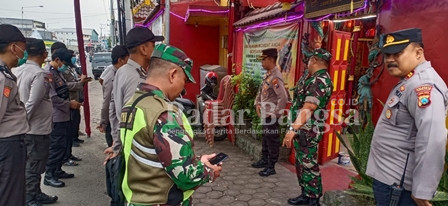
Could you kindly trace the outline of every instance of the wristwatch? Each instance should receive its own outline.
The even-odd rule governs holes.
[[[291,125],[288,130],[291,131],[295,132],[296,133],[300,132],[299,131],[299,129],[294,129]]]

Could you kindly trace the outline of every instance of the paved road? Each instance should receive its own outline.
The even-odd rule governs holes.
[[[215,147],[210,148],[201,137],[196,137],[195,142],[195,150],[197,155],[203,154],[223,152],[229,155],[230,158],[224,162],[223,171],[220,178],[213,183],[208,183],[199,188],[194,195],[194,205],[230,205],[234,206],[253,205],[287,205],[286,200],[299,194],[299,189],[295,175],[279,164],[276,166],[277,174],[269,177],[261,177],[258,175],[259,169],[255,169],[250,167],[252,161],[250,157],[237,147],[231,145],[229,141],[216,142]],[[105,170],[102,164],[104,158],[103,151],[107,146],[105,142],[104,135],[98,132],[95,128],[99,121],[100,113],[100,109],[102,102],[102,92],[100,84],[96,81],[89,82],[89,93],[91,112],[91,124],[92,134],[90,138],[84,136],[80,137],[86,141],[80,147],[74,148],[73,153],[83,158],[79,166],[73,167],[62,167],[66,171],[75,174],[75,178],[63,180],[67,185],[63,188],[58,189],[46,186],[42,184],[42,189],[45,193],[59,196],[59,201],[53,205],[79,206],[83,205],[101,206],[105,206],[109,204],[109,198],[106,194],[105,177]],[[84,123],[81,123],[81,127],[84,128]],[[90,76],[91,72],[89,68]]]

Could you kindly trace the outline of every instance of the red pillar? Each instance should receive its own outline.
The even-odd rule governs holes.
[[[228,62],[227,67],[227,74],[232,74],[233,62],[232,60],[234,55],[233,49],[234,45],[234,25],[233,27],[235,12],[235,7],[234,0],[230,0],[229,4],[229,12],[228,31],[228,53],[233,55],[228,55],[227,58]]]
[[[77,36],[78,48],[81,65],[82,73],[86,75],[87,75],[86,59],[85,56],[84,45],[82,27],[81,18],[80,5],[79,0],[74,0],[74,5],[75,19]],[[91,135],[90,120],[90,110],[89,103],[88,88],[88,84],[85,84],[84,89],[84,102],[83,106],[84,110],[85,127],[85,131],[88,137],[92,136]]]

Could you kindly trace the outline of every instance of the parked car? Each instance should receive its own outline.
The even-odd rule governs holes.
[[[101,75],[103,71],[104,71],[106,67],[112,64],[111,53],[112,52],[101,52],[97,53],[94,53],[92,57],[91,64],[92,62],[92,72],[94,76],[95,79],[98,79]]]

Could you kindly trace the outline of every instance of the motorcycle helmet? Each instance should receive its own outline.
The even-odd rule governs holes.
[[[205,82],[207,85],[214,86],[216,85],[218,80],[218,76],[216,72],[208,72],[205,77]]]

